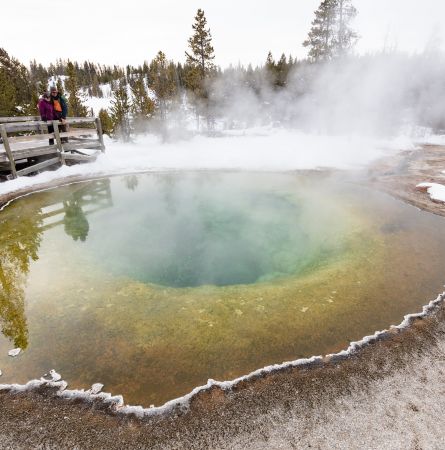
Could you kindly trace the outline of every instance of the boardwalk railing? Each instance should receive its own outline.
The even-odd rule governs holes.
[[[90,117],[66,118],[66,131],[61,131],[62,125],[59,121],[45,122],[34,116],[29,117],[0,117],[0,134],[2,142],[0,146],[0,171],[11,172],[7,175],[8,179],[36,172],[54,165],[68,163],[94,161],[99,153],[104,152],[105,148],[100,118]],[[83,152],[90,149],[97,150],[92,153]],[[52,127],[49,132],[48,126]]]

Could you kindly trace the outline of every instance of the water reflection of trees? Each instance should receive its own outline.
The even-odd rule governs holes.
[[[82,208],[76,199],[62,202],[65,210],[64,225],[65,233],[70,236],[76,241],[79,239],[83,242],[85,241],[88,235],[89,227],[89,223],[84,212],[83,212]]]
[[[112,205],[110,185],[110,180],[106,179],[69,187],[68,196],[66,189],[60,189],[41,194],[44,197],[26,199],[14,202],[0,213],[0,329],[3,335],[14,343],[14,346],[24,349],[28,347],[28,330],[25,312],[25,287],[30,268],[31,261],[37,261],[43,231],[63,225],[66,233],[74,239],[84,241],[87,237],[89,229],[87,215]]]
[[[62,191],[59,196],[52,204],[46,204],[45,207],[60,206],[55,209],[51,207],[49,211],[42,214],[45,223],[42,229],[47,230],[63,224],[65,233],[76,241],[86,241],[90,228],[87,216],[100,210],[112,206],[112,199],[109,179],[91,181],[86,184],[80,184],[69,187],[70,191],[69,197]]]
[[[28,331],[25,314],[24,288],[29,270],[30,260],[38,260],[38,251],[41,240],[41,234],[40,229],[42,222],[38,209],[31,209],[25,204],[18,202],[9,207],[7,211],[1,213],[0,220],[1,227],[0,254],[0,283],[2,287],[0,294],[0,324],[3,335],[14,342],[15,346],[24,349],[28,346]]]
[[[129,175],[124,177],[123,176],[123,180],[127,189],[132,190],[130,191],[135,191],[139,183],[139,180],[137,176],[135,175]]]

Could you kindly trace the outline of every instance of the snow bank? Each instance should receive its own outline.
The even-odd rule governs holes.
[[[427,188],[427,191],[433,201],[444,202],[445,204],[445,185],[440,184],[436,183],[421,183],[416,186],[419,188]]]
[[[162,142],[160,138],[150,135],[139,138],[136,142],[128,144],[106,140],[106,152],[97,159],[94,163],[61,168],[55,171],[42,173],[33,177],[26,177],[0,184],[0,195],[27,187],[71,176],[91,176],[145,171],[176,170],[236,170],[283,171],[333,168],[346,170],[361,168],[387,153],[403,149],[411,149],[415,146],[409,139],[401,138],[386,141],[356,136],[331,136],[306,134],[298,132],[267,128],[259,128],[234,132],[224,133],[217,137],[194,136],[189,140]]]

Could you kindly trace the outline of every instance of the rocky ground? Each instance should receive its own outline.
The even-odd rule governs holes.
[[[193,398],[188,412],[180,411],[154,419],[142,419],[126,414],[117,413],[101,402],[61,399],[52,388],[44,387],[33,391],[16,393],[5,390],[0,391],[0,448],[23,449],[37,448],[52,449],[79,449],[166,448],[189,449],[222,448],[267,449],[271,448],[364,449],[445,449],[445,307],[442,302],[427,318],[414,320],[410,327],[401,331],[394,329],[380,340],[366,346],[351,356],[334,360],[325,359],[322,363],[302,368],[292,368],[238,384],[232,391],[223,391],[216,387]],[[418,151],[412,151],[377,163],[369,170],[369,182],[377,188],[385,190],[414,205],[445,216],[445,205],[431,202],[427,194],[414,187],[421,182],[445,182],[445,148],[430,146]]]
[[[386,191],[392,195],[397,197],[420,208],[434,213],[440,215],[445,216],[445,204],[432,202],[424,189],[416,188],[417,184],[425,182],[445,184],[445,146],[427,145],[417,150],[407,151],[399,154],[391,158],[386,158],[376,163],[370,168],[368,173],[369,181],[375,188]]]

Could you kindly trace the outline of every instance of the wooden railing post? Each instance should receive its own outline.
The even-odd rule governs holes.
[[[3,124],[1,125],[0,126],[0,131],[3,142],[4,147],[8,157],[10,163],[11,173],[13,178],[17,178],[17,172],[14,157],[11,150],[5,125]]]
[[[60,161],[62,165],[64,164],[64,160],[62,152],[63,152],[63,148],[61,139],[60,135],[59,126],[60,122],[57,120],[53,120],[52,122],[54,130],[54,134],[56,142],[57,148],[58,148]]]
[[[101,145],[101,151],[103,152],[105,151],[105,147],[103,139],[103,132],[100,118],[98,116],[95,120],[97,131],[98,138]]]

